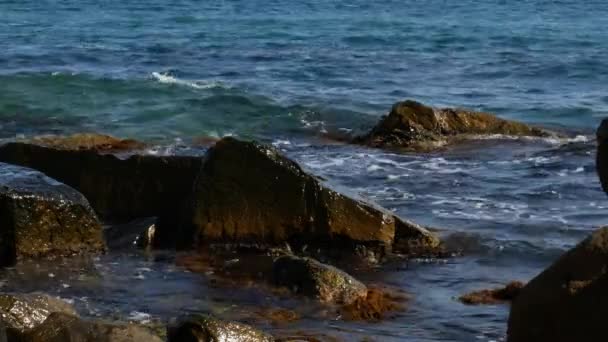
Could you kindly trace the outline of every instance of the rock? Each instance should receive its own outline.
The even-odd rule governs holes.
[[[162,342],[161,338],[152,334],[149,330],[140,326],[132,324],[117,324],[94,321],[89,321],[81,319],[75,316],[63,313],[52,313],[43,323],[32,329],[21,332],[10,329],[7,331],[8,341],[33,342],[62,342],[66,341],[79,342]]]
[[[508,342],[547,341],[556,342],[565,341],[606,341],[605,317],[608,313],[608,226],[597,230],[589,237],[570,250],[526,285],[512,303],[508,324]]]
[[[0,162],[0,264],[9,265],[23,258],[36,257],[63,256],[91,252],[99,252],[105,249],[101,226],[95,214],[82,194],[68,186],[54,180],[35,170],[7,164]]]
[[[597,147],[596,164],[597,172],[599,176],[603,190],[608,193],[608,119],[604,119],[601,123],[596,132],[598,148]]]
[[[395,234],[393,248],[393,252],[404,254],[410,256],[426,256],[441,255],[445,254],[444,247],[440,239],[426,228],[412,222],[395,217]]]
[[[64,140],[53,140],[52,144],[45,141],[45,146],[23,143],[10,143],[0,146],[0,161],[33,168],[78,190],[87,198],[99,216],[107,220],[124,221],[138,218],[156,216],[166,210],[172,211],[181,198],[191,193],[194,178],[198,173],[202,163],[202,158],[176,156],[162,157],[146,155],[133,155],[125,159],[109,154],[99,154],[99,150],[108,151],[116,148],[118,143],[101,144],[94,139],[92,143],[81,142],[71,143],[71,137]]]
[[[391,213],[359,199],[351,198],[333,190],[317,178],[305,172],[298,164],[282,155],[276,149],[254,142],[246,142],[231,138],[224,138],[208,151],[204,164],[194,186],[192,197],[182,206],[186,209],[179,213],[179,217],[163,217],[157,225],[156,235],[159,242],[175,241],[178,246],[189,247],[216,242],[282,245],[286,242],[295,248],[304,249],[308,246],[317,247],[329,252],[335,251],[354,250],[358,247],[381,254],[390,249],[395,236],[395,227],[402,221]],[[432,234],[420,227],[410,226],[409,236],[413,245],[417,243],[419,252],[432,240],[431,250],[438,241]]]
[[[24,330],[33,328],[44,322],[50,314],[54,312],[63,313],[71,315],[77,315],[75,310],[72,305],[58,298],[43,294],[37,294],[0,294],[0,320],[8,327],[18,330]]]
[[[470,111],[459,109],[435,109],[414,101],[397,102],[392,108],[388,116],[384,117],[369,133],[361,137],[356,138],[354,142],[374,147],[402,148],[416,150],[431,150],[445,145],[451,142],[456,138],[479,135],[492,135],[496,134],[516,136],[550,136],[552,133],[517,122],[502,119],[488,113]]]
[[[512,281],[504,287],[491,290],[482,290],[469,293],[460,297],[459,299],[462,303],[470,305],[487,304],[500,304],[505,302],[512,301],[518,296],[521,290],[525,285],[524,283],[517,281]]]
[[[183,318],[175,325],[168,328],[168,342],[183,342],[187,341],[198,342],[270,342],[274,341],[273,337],[250,326],[236,322],[222,321],[210,316],[202,315],[195,315]]]
[[[367,287],[362,283],[346,273],[332,266],[321,263],[311,258],[302,258],[294,256],[283,256],[276,259],[273,266],[273,273],[274,283],[279,286],[284,286],[290,289],[295,293],[318,299],[322,302],[327,303],[344,304],[348,305],[360,298],[367,296]]]
[[[403,303],[409,300],[407,296],[384,289],[373,287],[369,288],[366,295],[358,298],[351,303],[343,306],[340,311],[341,315],[346,319],[356,321],[379,321],[385,318],[388,314],[406,310]]]
[[[84,150],[102,152],[114,152],[139,150],[147,147],[144,143],[131,139],[121,139],[111,136],[92,133],[81,133],[68,136],[59,136],[53,135],[39,136],[28,141],[33,144],[61,150]]]

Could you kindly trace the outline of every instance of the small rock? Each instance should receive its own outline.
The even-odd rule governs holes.
[[[66,341],[81,342],[162,342],[161,338],[153,334],[146,328],[133,324],[116,324],[99,321],[90,321],[81,319],[75,316],[63,313],[52,313],[43,323],[30,330],[21,332],[8,329],[7,333],[9,341],[32,342],[62,342]]]
[[[223,321],[207,315],[195,315],[183,318],[175,325],[168,328],[168,342],[183,342],[187,341],[198,342],[274,342],[273,337],[248,325],[235,322]]]
[[[346,273],[332,266],[321,263],[311,258],[302,258],[294,256],[283,256],[276,259],[273,266],[273,271],[274,283],[279,286],[284,286],[290,289],[296,293],[318,299],[323,303],[349,304],[367,295],[367,287],[362,283]]]
[[[77,315],[75,310],[72,305],[58,298],[43,294],[37,294],[0,294],[0,313],[1,319],[8,327],[19,330],[31,329],[44,322],[51,313],[56,312],[72,315]]]
[[[28,142],[33,144],[61,150],[84,150],[100,152],[114,152],[139,150],[147,147],[144,143],[131,139],[122,139],[107,135],[92,133],[80,133],[67,136],[61,136],[53,135],[39,136],[32,139]]]
[[[498,304],[514,300],[525,285],[524,283],[517,281],[512,281],[504,287],[491,290],[482,290],[469,293],[460,297],[459,299],[462,303],[470,305],[487,304]]]
[[[379,321],[385,318],[389,314],[405,310],[404,302],[409,299],[405,296],[400,294],[392,293],[384,289],[376,288],[370,288],[364,297],[360,297],[351,303],[342,307],[340,311],[342,315],[345,319],[356,321]]]

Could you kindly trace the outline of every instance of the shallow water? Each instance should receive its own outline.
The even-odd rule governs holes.
[[[435,228],[451,245],[463,249],[463,256],[440,261],[421,260],[358,275],[369,282],[385,281],[412,294],[408,310],[394,319],[377,324],[348,323],[331,319],[331,312],[318,321],[321,309],[312,304],[270,296],[256,288],[237,291],[215,287],[209,277],[177,267],[171,254],[153,254],[121,249],[94,260],[72,260],[61,263],[32,263],[1,271],[3,291],[47,291],[73,301],[84,315],[148,321],[166,321],[186,311],[208,311],[227,318],[247,320],[252,306],[303,307],[304,320],[285,327],[276,327],[257,320],[252,323],[274,332],[303,329],[355,340],[369,336],[381,341],[500,341],[504,339],[508,306],[468,307],[454,299],[469,290],[498,286],[512,280],[528,280],[606,220],[607,202],[595,174],[593,129],[608,112],[608,97],[605,93],[608,76],[608,3],[597,1],[549,0],[501,1],[315,1],[176,1],[8,0],[0,2],[0,139],[51,133],[98,131],[157,142],[155,153],[199,154],[203,151],[183,148],[194,137],[234,135],[257,138],[274,145],[335,186],[369,198],[407,218]],[[434,105],[459,106],[496,112],[501,116],[565,129],[571,139],[555,140],[516,139],[480,140],[431,154],[400,154],[324,141],[324,134],[353,134],[370,128],[394,101],[411,98]]]

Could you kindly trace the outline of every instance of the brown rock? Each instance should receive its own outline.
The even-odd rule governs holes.
[[[161,212],[175,207],[180,200],[191,193],[194,178],[200,169],[202,162],[201,158],[189,157],[162,157],[143,155],[134,155],[126,159],[122,159],[110,154],[99,154],[94,150],[101,148],[99,144],[93,150],[65,149],[70,144],[55,142],[54,146],[61,146],[61,148],[47,147],[23,143],[11,143],[0,146],[0,161],[32,168],[43,172],[49,176],[71,186],[82,193],[89,201],[96,212],[104,219],[123,221],[142,217],[157,216]]]
[[[7,327],[22,331],[33,328],[44,322],[51,313],[56,312],[72,315],[76,315],[76,312],[72,305],[58,298],[43,294],[31,293],[33,294],[0,294],[0,312],[1,320]]]
[[[4,163],[0,163],[0,265],[10,265],[23,258],[63,256],[91,252],[102,252],[105,248],[100,223],[84,196],[68,186],[50,178],[39,172],[34,170]]]
[[[355,139],[355,142],[375,147],[402,148],[416,150],[431,150],[445,145],[457,138],[463,138],[467,136],[498,134],[520,136],[549,136],[551,133],[518,122],[502,119],[488,113],[470,111],[459,109],[435,109],[414,101],[398,102],[393,106],[389,115],[385,117],[366,135]]]
[[[471,305],[486,304],[498,304],[514,300],[525,285],[524,283],[517,281],[512,281],[504,287],[491,290],[482,290],[469,293],[460,297],[459,299],[462,303]]]
[[[292,256],[282,256],[275,261],[273,267],[274,283],[279,286],[284,286],[299,294],[319,299],[320,301],[325,303],[350,304],[367,294],[367,287],[362,283],[346,273],[332,266],[324,264],[310,258],[303,258]]]
[[[348,197],[331,189],[317,178],[308,174],[296,163],[282,155],[276,149],[254,142],[246,142],[231,138],[224,138],[208,151],[203,168],[197,178],[192,198],[188,200],[179,216],[161,218],[157,227],[159,242],[176,240],[178,246],[189,247],[213,242],[263,244],[282,244],[287,242],[296,248],[304,248],[309,245],[325,247],[325,251],[353,250],[357,247],[382,253],[390,248],[395,236],[395,227],[402,221],[391,213],[366,202]],[[409,226],[409,236],[412,244],[418,244],[421,250],[432,240],[431,250],[439,241],[421,227]]]
[[[345,319],[357,321],[379,321],[386,318],[390,314],[405,310],[404,302],[408,299],[406,296],[383,289],[373,287],[368,290],[366,296],[360,297],[351,303],[341,308],[340,312]]]
[[[93,133],[81,133],[68,136],[64,136],[48,135],[35,137],[28,142],[33,144],[61,150],[85,150],[101,152],[113,152],[139,150],[147,147],[144,143],[131,139],[120,139],[112,136]]]
[[[161,338],[153,334],[147,329],[137,325],[131,324],[116,324],[97,321],[90,321],[81,319],[75,316],[63,313],[52,313],[43,323],[29,330],[23,331],[7,330],[8,341],[33,342],[62,342],[66,341],[79,342],[162,342]]]
[[[558,260],[527,284],[512,303],[508,326],[508,342],[579,341],[606,341],[606,336],[604,319],[608,313],[608,226],[597,230],[589,237],[559,258]]]
[[[198,342],[270,342],[274,341],[273,337],[250,326],[236,322],[223,321],[210,316],[202,315],[193,315],[181,319],[177,324],[168,328],[168,342],[183,342],[187,341]]]

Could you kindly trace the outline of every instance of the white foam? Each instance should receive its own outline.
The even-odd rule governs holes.
[[[187,80],[183,80],[165,73],[153,72],[151,76],[159,82],[159,83],[176,85],[189,87],[195,89],[203,90],[207,89],[222,88],[227,88],[223,83],[216,81],[192,80],[194,81]]]

